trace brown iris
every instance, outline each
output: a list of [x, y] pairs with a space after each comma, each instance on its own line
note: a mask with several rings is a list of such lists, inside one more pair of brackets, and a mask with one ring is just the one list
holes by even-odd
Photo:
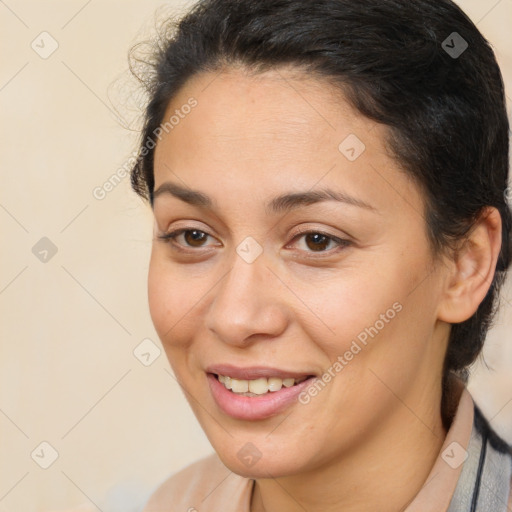
[[[306, 244], [308, 248], [314, 251], [322, 251], [328, 246], [330, 239], [326, 236], [319, 233], [310, 233], [305, 235]], [[310, 240], [312, 243], [312, 245], [309, 244]]]
[[202, 246], [202, 242], [206, 240], [208, 235], [202, 231], [196, 230], [190, 230], [183, 233], [185, 241], [189, 245], [193, 247], [197, 247]]

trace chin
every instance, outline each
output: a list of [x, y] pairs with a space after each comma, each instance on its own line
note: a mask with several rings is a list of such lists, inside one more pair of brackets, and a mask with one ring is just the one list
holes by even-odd
[[234, 473], [243, 477], [255, 479], [266, 478], [274, 478], [292, 475], [303, 471], [303, 468], [296, 458], [289, 460], [275, 453], [270, 452], [266, 454], [260, 452], [249, 442], [244, 445], [241, 450], [228, 452], [224, 451], [216, 450], [217, 454], [225, 466]]

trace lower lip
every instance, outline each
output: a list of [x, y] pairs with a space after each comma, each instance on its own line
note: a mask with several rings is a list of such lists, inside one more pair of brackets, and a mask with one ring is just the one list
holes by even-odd
[[223, 384], [218, 381], [217, 377], [213, 374], [208, 373], [207, 376], [211, 392], [215, 401], [221, 410], [226, 414], [236, 419], [251, 421], [265, 419], [278, 414], [283, 411], [297, 400], [298, 395], [309, 385], [313, 382], [314, 377], [311, 377], [300, 383], [290, 387], [282, 387], [280, 391], [268, 392], [263, 395], [253, 397], [249, 397], [237, 394], [227, 389]]

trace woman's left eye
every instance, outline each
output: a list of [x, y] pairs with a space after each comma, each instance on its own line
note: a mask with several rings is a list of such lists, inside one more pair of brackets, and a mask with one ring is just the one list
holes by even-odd
[[[330, 253], [333, 248], [340, 248], [348, 246], [351, 242], [347, 239], [343, 239], [318, 231], [311, 230], [297, 234], [292, 240], [292, 242], [303, 239], [303, 250], [306, 252], [323, 253]], [[213, 237], [204, 231], [197, 229], [193, 229], [181, 228], [165, 234], [158, 235], [158, 239], [171, 243], [181, 249], [184, 247], [194, 249], [194, 248], [209, 247], [206, 243], [208, 239]]]
[[334, 245], [336, 247], [344, 247], [350, 245], [350, 240], [343, 239], [318, 231], [306, 231], [308, 232], [303, 232], [295, 236], [293, 240], [295, 240], [303, 238], [305, 247], [307, 252], [332, 252], [328, 249]]

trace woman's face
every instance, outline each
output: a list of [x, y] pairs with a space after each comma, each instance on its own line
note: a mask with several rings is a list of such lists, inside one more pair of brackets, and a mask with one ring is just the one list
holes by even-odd
[[[422, 195], [385, 149], [385, 128], [357, 114], [327, 84], [282, 70], [251, 77], [240, 70], [199, 75], [190, 80], [168, 107], [164, 122], [175, 116], [157, 144], [155, 156], [155, 232], [149, 272], [149, 302], [152, 319], [173, 369], [198, 420], [224, 463], [236, 473], [254, 477], [288, 475], [311, 470], [386, 442], [401, 445], [404, 427], [437, 428], [442, 363], [449, 326], [437, 319], [446, 267], [432, 265], [427, 239]], [[216, 379], [218, 374], [236, 379], [230, 384], [237, 394]], [[179, 229], [189, 230], [165, 241], [156, 237]], [[258, 396], [241, 395], [249, 386]], [[289, 388], [295, 382], [309, 376], [316, 376]]]

